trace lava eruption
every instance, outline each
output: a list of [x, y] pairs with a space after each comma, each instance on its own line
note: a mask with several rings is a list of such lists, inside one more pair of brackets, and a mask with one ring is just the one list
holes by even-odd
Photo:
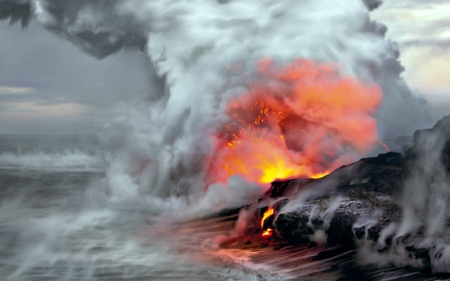
[[339, 166], [356, 159], [377, 141], [377, 122], [373, 115], [379, 107], [382, 97], [381, 91], [377, 85], [365, 83], [353, 77], [342, 75], [337, 66], [329, 64], [319, 64], [313, 61], [299, 59], [286, 66], [278, 66], [267, 59], [259, 62], [259, 80], [251, 84], [250, 91], [230, 101], [227, 108], [229, 120], [223, 127], [217, 137], [218, 147], [211, 174], [223, 182], [232, 175], [239, 175], [252, 182], [269, 183], [275, 180], [304, 177], [313, 178], [320, 178]]

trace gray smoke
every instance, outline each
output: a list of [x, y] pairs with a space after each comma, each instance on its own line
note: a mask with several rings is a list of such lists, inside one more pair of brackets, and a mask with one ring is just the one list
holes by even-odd
[[132, 17], [122, 17], [115, 10], [116, 5], [121, 1], [113, 0], [103, 1], [105, 0], [93, 1], [89, 0], [73, 1], [34, 1], [22, 0], [16, 1], [2, 0], [0, 3], [0, 20], [10, 17], [11, 24], [19, 20], [26, 26], [32, 17], [43, 26], [47, 29], [64, 38], [70, 41], [83, 51], [98, 58], [103, 58], [116, 52], [125, 47], [143, 49], [146, 43], [146, 37], [145, 32], [139, 24], [135, 22]]
[[[31, 18], [50, 31], [70, 41], [82, 51], [98, 58], [103, 58], [123, 48], [139, 49], [145, 52], [153, 65], [155, 73], [154, 82], [158, 84], [146, 103], [124, 106], [122, 115], [112, 122], [103, 136], [104, 141], [111, 151], [109, 173], [103, 184], [113, 199], [134, 198], [144, 195], [163, 197], [203, 193], [205, 186], [205, 168], [214, 156], [214, 143], [209, 137], [228, 117], [224, 114], [227, 101], [245, 91], [255, 75], [255, 62], [267, 56], [280, 63], [288, 63], [296, 58], [304, 58], [320, 62], [336, 63], [344, 74], [380, 84], [384, 93], [384, 101], [377, 116], [381, 138], [411, 134], [416, 128], [431, 125], [426, 103], [415, 97], [400, 77], [403, 68], [398, 60], [399, 53], [395, 44], [384, 39], [386, 27], [370, 19], [369, 11], [379, 6], [381, 1], [360, 0], [312, 1], [284, 0], [279, 1], [257, 0], [204, 1], [142, 0], [125, 1], [113, 0], [0, 0], [0, 17], [4, 19], [10, 17], [12, 22], [21, 21], [25, 26]], [[237, 64], [239, 71], [229, 71]]]
[[10, 25], [20, 21], [22, 26], [26, 27], [29, 23], [31, 19], [32, 13], [32, 9], [31, 5], [29, 1], [0, 1], [0, 20], [2, 20], [10, 18]]

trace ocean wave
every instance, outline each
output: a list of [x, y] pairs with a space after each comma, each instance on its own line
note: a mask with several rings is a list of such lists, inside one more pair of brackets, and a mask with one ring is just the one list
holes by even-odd
[[15, 168], [25, 169], [64, 170], [68, 169], [70, 170], [74, 169], [87, 170], [103, 170], [106, 166], [105, 162], [100, 155], [93, 155], [77, 150], [63, 150], [65, 151], [52, 153], [36, 152], [26, 154], [16, 153], [4, 153], [0, 154], [0, 168], [10, 168], [17, 169]]

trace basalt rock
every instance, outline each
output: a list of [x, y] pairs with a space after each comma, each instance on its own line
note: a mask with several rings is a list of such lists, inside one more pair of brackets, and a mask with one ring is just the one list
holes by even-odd
[[[350, 247], [356, 247], [361, 240], [376, 242], [379, 238], [383, 229], [393, 222], [400, 222], [402, 215], [402, 209], [399, 204], [400, 196], [403, 190], [403, 183], [411, 171], [410, 167], [417, 159], [418, 152], [421, 148], [418, 144], [421, 137], [425, 134], [433, 134], [438, 132], [445, 141], [441, 155], [442, 164], [450, 171], [450, 116], [441, 119], [432, 129], [416, 131], [414, 135], [414, 144], [405, 153], [389, 152], [376, 157], [364, 158], [357, 162], [340, 168], [322, 179], [298, 179], [274, 182], [261, 201], [278, 202], [274, 217], [263, 226], [276, 229], [277, 239], [283, 243], [292, 245], [312, 242], [324, 242], [330, 246], [343, 245]], [[410, 237], [403, 237], [395, 243], [404, 243], [406, 251], [409, 251], [411, 256], [422, 259], [424, 264], [429, 263], [429, 249], [418, 248], [409, 243]], [[378, 250], [385, 251], [392, 242], [392, 237], [383, 237], [386, 243], [385, 247]], [[321, 189], [325, 192], [314, 192]], [[309, 197], [301, 196], [310, 193]], [[414, 237], [418, 237], [422, 234], [418, 233]]]

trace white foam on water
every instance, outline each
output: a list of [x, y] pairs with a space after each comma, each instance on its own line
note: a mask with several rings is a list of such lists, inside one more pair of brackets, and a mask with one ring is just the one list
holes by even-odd
[[97, 155], [91, 155], [78, 150], [65, 150], [59, 153], [33, 152], [24, 154], [18, 153], [4, 153], [0, 154], [0, 169], [25, 169], [48, 170], [103, 170], [106, 168], [106, 164], [102, 157]]
[[217, 230], [210, 233], [206, 230], [190, 230], [190, 224], [180, 226], [172, 223], [170, 217], [155, 217], [151, 208], [137, 208], [129, 211], [115, 207], [97, 209], [84, 206], [81, 210], [47, 209], [36, 211], [24, 199], [2, 204], [0, 208], [0, 234], [3, 244], [0, 257], [0, 272], [5, 280], [140, 280], [281, 280], [277, 275], [252, 268], [238, 261], [221, 258], [214, 254], [215, 246], [204, 246], [205, 241], [217, 234]]

